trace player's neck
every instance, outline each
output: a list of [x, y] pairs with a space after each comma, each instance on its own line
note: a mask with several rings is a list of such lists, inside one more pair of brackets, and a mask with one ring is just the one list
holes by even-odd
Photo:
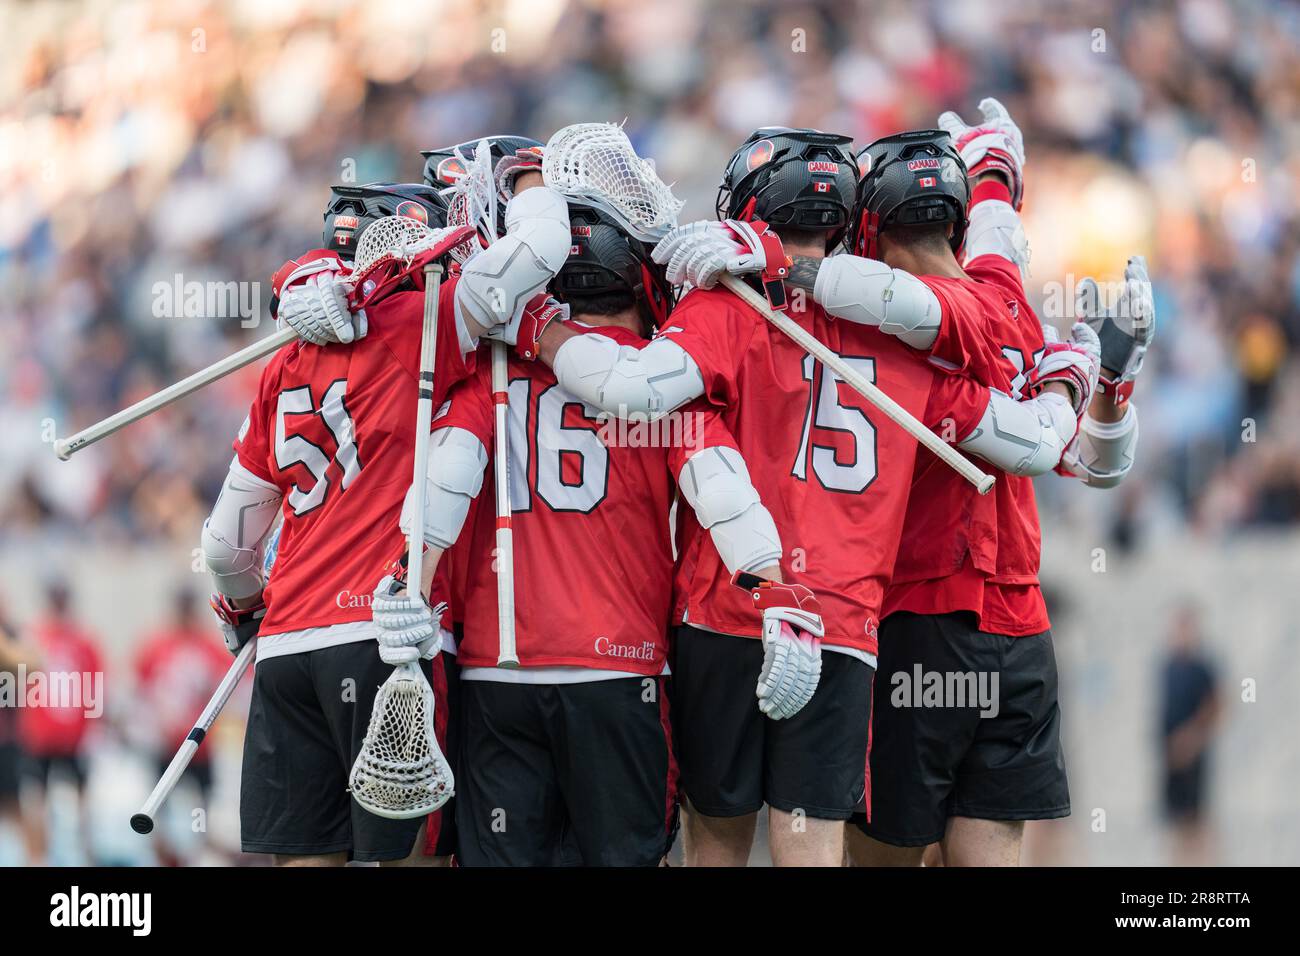
[[591, 326], [604, 327], [617, 327], [626, 329], [638, 335], [642, 335], [642, 324], [641, 319], [636, 309], [632, 308], [613, 314], [597, 314], [575, 313], [570, 316], [572, 320]]
[[913, 275], [927, 275], [963, 279], [968, 278], [951, 251], [936, 252], [906, 247], [895, 247], [884, 253], [884, 260], [891, 268], [898, 269]]

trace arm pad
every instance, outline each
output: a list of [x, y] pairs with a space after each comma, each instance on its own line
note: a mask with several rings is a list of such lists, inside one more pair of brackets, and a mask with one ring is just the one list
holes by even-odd
[[891, 268], [881, 261], [848, 255], [826, 257], [819, 268], [814, 287], [814, 299], [832, 315], [856, 323], [878, 327], [883, 332], [897, 337], [912, 348], [929, 350], [937, 338], [942, 319], [941, 306], [933, 291], [923, 282], [909, 273]]
[[213, 511], [204, 524], [201, 536], [201, 549], [206, 568], [213, 576], [217, 592], [230, 598], [241, 599], [255, 596], [263, 589], [262, 550], [279, 513], [282, 497], [281, 489], [246, 470], [236, 459], [232, 461]]
[[752, 484], [743, 458], [733, 447], [707, 447], [689, 458], [680, 473], [679, 483], [683, 496], [693, 509], [702, 527], [709, 531], [716, 549], [731, 575], [741, 571], [753, 572], [779, 563], [782, 553], [780, 538], [774, 522]]
[[990, 389], [990, 402], [974, 431], [958, 443], [958, 448], [983, 458], [1008, 473], [1023, 476], [1040, 475], [1052, 470], [1060, 462], [1063, 452], [1074, 436], [1078, 422], [1068, 398], [1052, 392], [1046, 392], [1035, 398], [1018, 402], [1002, 393]]
[[1126, 405], [1125, 415], [1115, 423], [1099, 422], [1087, 415], [1083, 418], [1076, 445], [1067, 454], [1064, 462], [1067, 468], [1091, 487], [1108, 488], [1118, 485], [1133, 467], [1139, 431], [1136, 409], [1131, 402]]
[[989, 254], [997, 255], [1016, 264], [1021, 272], [1022, 281], [1027, 277], [1030, 255], [1027, 237], [1018, 213], [1009, 203], [1001, 200], [987, 199], [973, 205], [970, 210], [968, 226], [964, 242], [967, 261]]
[[506, 208], [506, 234], [464, 264], [455, 292], [457, 319], [468, 319], [485, 329], [506, 323], [519, 314], [527, 301], [546, 286], [568, 259], [571, 239], [567, 204], [559, 194], [546, 187], [533, 187], [513, 198]]
[[620, 345], [613, 340], [597, 333], [587, 333], [570, 338], [557, 351], [553, 370], [561, 387], [576, 397], [612, 415], [620, 417], [636, 413], [658, 417], [705, 393], [703, 379], [697, 364], [686, 351], [669, 339], [655, 339], [641, 349]]
[[[487, 452], [480, 440], [469, 431], [456, 427], [439, 428], [432, 434], [426, 473], [424, 540], [428, 546], [445, 551], [457, 540], [463, 527], [471, 502], [480, 492], [488, 459]], [[403, 534], [410, 534], [413, 510], [412, 489], [408, 489], [399, 521]]]

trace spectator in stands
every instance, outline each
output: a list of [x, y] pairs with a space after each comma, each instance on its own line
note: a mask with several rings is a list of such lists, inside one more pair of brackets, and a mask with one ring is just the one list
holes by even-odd
[[1160, 678], [1161, 712], [1161, 740], [1163, 775], [1163, 807], [1165, 816], [1172, 829], [1174, 863], [1178, 865], [1206, 865], [1212, 862], [1206, 796], [1209, 753], [1219, 720], [1219, 703], [1216, 673], [1202, 647], [1197, 607], [1186, 604], [1176, 611]]

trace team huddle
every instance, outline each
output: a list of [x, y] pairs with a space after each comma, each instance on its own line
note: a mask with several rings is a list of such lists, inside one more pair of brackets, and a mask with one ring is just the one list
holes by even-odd
[[[674, 221], [651, 233], [543, 175], [557, 144], [594, 126], [568, 127], [546, 144], [518, 136], [488, 136], [496, 195], [492, 230], [468, 246], [452, 206], [475, 143], [425, 152], [424, 183], [333, 187], [321, 247], [286, 263], [274, 276], [276, 320], [299, 335], [266, 365], [201, 544], [230, 651], [256, 636], [256, 672], [243, 756], [240, 812], [242, 848], [290, 864], [339, 865], [347, 860], [478, 866], [659, 866], [682, 821], [686, 865], [746, 865], [764, 804], [775, 865], [917, 865], [935, 843], [947, 864], [1016, 864], [1024, 821], [1069, 814], [1050, 624], [1038, 581], [1041, 530], [1031, 477], [1054, 470], [1100, 488], [1116, 485], [1133, 465], [1138, 421], [1129, 397], [1155, 326], [1144, 262], [1129, 259], [1123, 294], [1106, 304], [1088, 282], [1067, 340], [1039, 322], [1024, 292], [1028, 245], [1019, 217], [1025, 159], [1021, 133], [1000, 103], [986, 99], [974, 127], [946, 112], [935, 129], [888, 135], [855, 154], [850, 137], [806, 129], [762, 127], [741, 143], [723, 172], [715, 219], [676, 226], [679, 204], [656, 182]], [[437, 739], [455, 776], [455, 798], [423, 819], [388, 819], [363, 810], [346, 789], [378, 689], [397, 666], [416, 661], [435, 692]], [[431, 430], [423, 492], [424, 575], [408, 582], [404, 560], [417, 506], [412, 481], [427, 275], [417, 270], [378, 282], [353, 260], [369, 225], [394, 215], [418, 220], [448, 275], [437, 291]], [[997, 478], [985, 496], [731, 290], [737, 276], [935, 434]], [[498, 529], [511, 525], [516, 667], [499, 667]], [[509, 520], [491, 502], [497, 408], [507, 408]], [[991, 675], [992, 707], [943, 693]], [[507, 385], [492, 381], [491, 344], [510, 347]], [[937, 674], [924, 693], [907, 683]]]

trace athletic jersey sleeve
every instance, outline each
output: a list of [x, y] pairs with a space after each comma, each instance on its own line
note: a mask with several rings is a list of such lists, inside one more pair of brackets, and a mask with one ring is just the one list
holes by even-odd
[[927, 401], [924, 423], [948, 443], [955, 444], [966, 438], [979, 424], [990, 401], [990, 390], [967, 375], [939, 373]]
[[725, 407], [735, 404], [738, 396], [738, 373], [741, 360], [759, 317], [746, 311], [732, 294], [723, 290], [693, 290], [673, 311], [668, 326], [656, 336], [674, 342], [692, 358], [698, 367], [704, 384], [704, 397], [715, 406]]
[[494, 421], [493, 399], [488, 363], [481, 363], [477, 372], [452, 388], [445, 402], [435, 413], [432, 426], [434, 431], [444, 428], [457, 427], [468, 431], [487, 448], [492, 446]]
[[703, 449], [713, 447], [723, 447], [740, 450], [736, 440], [717, 408], [701, 397], [679, 410], [683, 422], [682, 441], [670, 445], [668, 449], [668, 464], [671, 475], [677, 477], [688, 459]]
[[[275, 409], [270, 398], [276, 393], [281, 365], [282, 349], [262, 371], [257, 395], [233, 445], [236, 459], [243, 468], [261, 480], [271, 484], [275, 483], [271, 468], [273, 461], [274, 427]], [[291, 343], [286, 349], [298, 348], [298, 343]]]
[[992, 304], [980, 300], [967, 289], [965, 280], [926, 276], [921, 278], [939, 299], [944, 317], [930, 355], [933, 363], [948, 371], [963, 373], [982, 382], [998, 383], [1006, 376], [1001, 366], [1005, 359], [995, 342], [997, 330], [993, 328], [987, 310]]
[[989, 253], [980, 256], [966, 263], [965, 270], [971, 277], [997, 287], [1010, 297], [1018, 300], [1024, 297], [1023, 286], [1019, 269], [1015, 263], [1001, 256]]

